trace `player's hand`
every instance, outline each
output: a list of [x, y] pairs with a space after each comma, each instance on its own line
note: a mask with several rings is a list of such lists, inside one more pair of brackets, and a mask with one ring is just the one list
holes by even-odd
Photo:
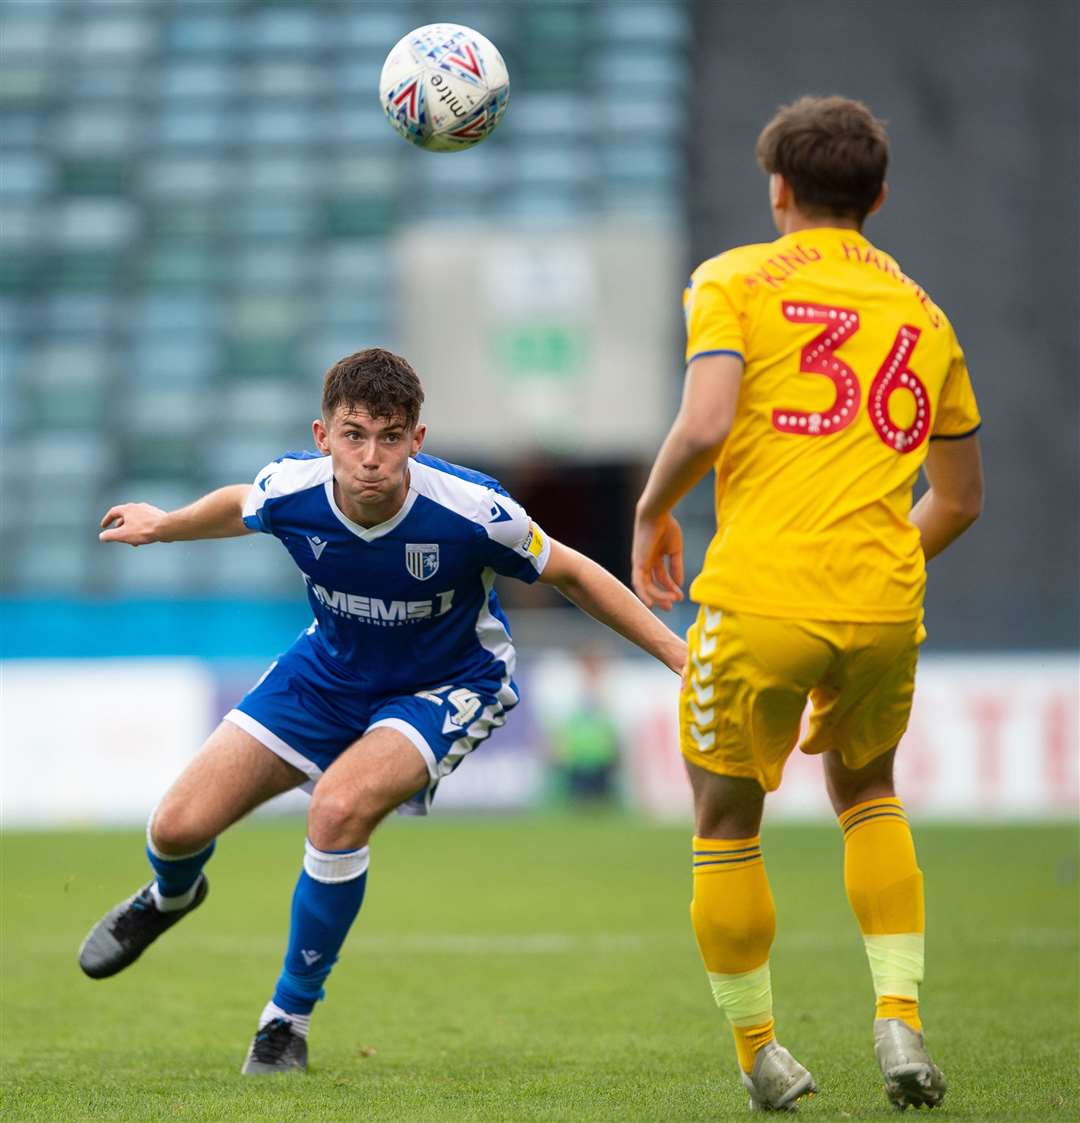
[[646, 607], [659, 607], [666, 611], [685, 597], [681, 588], [684, 577], [682, 532], [678, 523], [670, 513], [656, 519], [636, 518], [632, 550], [632, 587]]
[[166, 515], [165, 511], [145, 503], [128, 503], [112, 507], [101, 520], [102, 532], [98, 535], [101, 542], [119, 542], [137, 546], [159, 541], [159, 531], [162, 521]]

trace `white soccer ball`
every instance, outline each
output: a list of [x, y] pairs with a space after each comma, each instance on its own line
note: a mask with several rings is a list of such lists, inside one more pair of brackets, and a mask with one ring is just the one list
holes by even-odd
[[486, 37], [467, 27], [446, 22], [421, 26], [404, 36], [391, 50], [382, 69], [379, 87], [380, 101], [391, 124], [406, 139], [425, 150], [445, 152], [467, 149], [490, 135], [506, 110], [509, 97], [509, 80], [506, 66], [498, 50]]

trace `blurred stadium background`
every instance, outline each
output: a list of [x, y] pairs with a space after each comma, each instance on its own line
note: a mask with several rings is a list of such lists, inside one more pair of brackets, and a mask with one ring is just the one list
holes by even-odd
[[[927, 643], [915, 720], [903, 754], [905, 794], [917, 812], [955, 818], [1071, 816], [1076, 810], [1078, 660], [1077, 9], [1072, 0], [967, 4], [690, 0], [339, 3], [329, 0], [6, 0], [0, 7], [2, 419], [4, 818], [8, 826], [139, 822], [211, 726], [307, 619], [301, 588], [283, 550], [254, 538], [132, 550], [97, 544], [97, 521], [112, 503], [138, 499], [173, 508], [222, 483], [245, 481], [283, 449], [307, 446], [322, 373], [335, 358], [370, 344], [401, 350], [417, 366], [428, 392], [429, 450], [492, 471], [549, 531], [626, 577], [632, 504], [677, 402], [681, 379], [680, 290], [692, 265], [729, 245], [773, 237], [752, 142], [777, 104], [807, 92], [857, 95], [889, 122], [894, 154], [890, 203], [867, 229], [948, 311], [966, 348], [984, 413], [989, 505], [977, 528], [931, 570]], [[536, 808], [560, 797], [560, 760], [619, 750], [614, 801], [661, 818], [686, 818], [669, 678], [538, 587], [502, 590], [521, 651], [524, 702], [504, 731], [439, 792], [442, 808]], [[411, 149], [385, 124], [374, 92], [385, 51], [412, 26], [441, 19], [473, 25], [499, 45], [511, 72], [511, 109], [492, 139], [470, 152], [440, 157]], [[824, 815], [815, 761], [795, 759], [776, 813]], [[703, 486], [682, 507], [692, 569], [711, 534], [711, 498]], [[587, 716], [595, 735], [570, 745]]]

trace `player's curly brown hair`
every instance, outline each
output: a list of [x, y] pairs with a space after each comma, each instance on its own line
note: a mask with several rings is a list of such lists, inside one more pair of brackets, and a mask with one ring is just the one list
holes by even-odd
[[418, 424], [424, 394], [419, 378], [408, 361], [388, 350], [380, 348], [367, 348], [338, 360], [325, 374], [322, 398], [322, 416], [327, 423], [340, 406], [349, 412], [361, 407], [373, 418], [384, 419], [402, 417], [407, 428], [412, 429]]
[[778, 173], [789, 183], [798, 207], [809, 215], [853, 218], [861, 224], [881, 191], [889, 159], [889, 143], [884, 124], [863, 103], [838, 96], [807, 97], [781, 107], [760, 134], [756, 148], [757, 160], [767, 173]]

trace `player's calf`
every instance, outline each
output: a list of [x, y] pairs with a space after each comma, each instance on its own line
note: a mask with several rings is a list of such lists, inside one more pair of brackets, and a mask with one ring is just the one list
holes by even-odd
[[335, 852], [324, 852], [306, 841], [304, 864], [294, 892], [289, 938], [284, 964], [272, 997], [260, 1017], [259, 1026], [240, 1072], [248, 1076], [307, 1070], [306, 1039], [314, 1006], [324, 995], [323, 986], [331, 972], [345, 938], [364, 900], [369, 856], [368, 848]]

